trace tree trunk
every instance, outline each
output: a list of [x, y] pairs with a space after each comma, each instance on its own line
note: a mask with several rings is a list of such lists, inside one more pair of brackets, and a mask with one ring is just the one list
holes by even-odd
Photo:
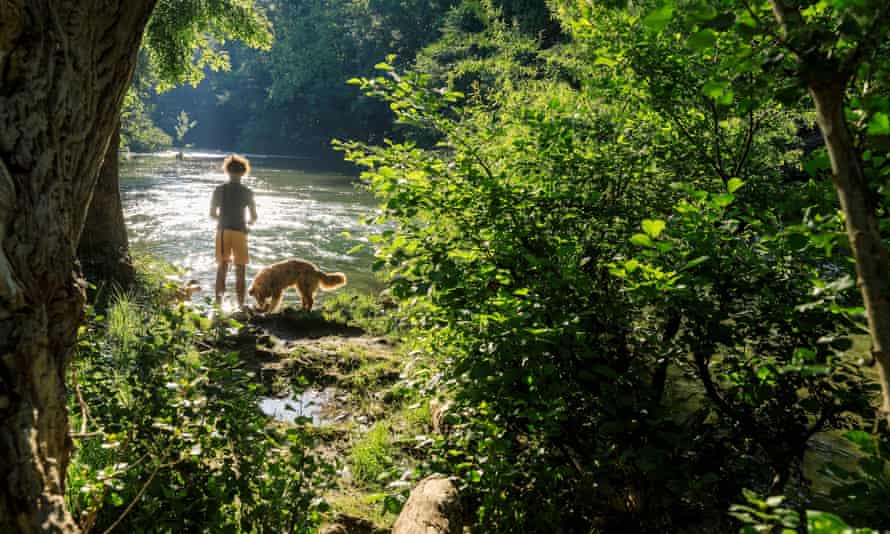
[[0, 532], [74, 531], [78, 530], [64, 503], [65, 476], [71, 450], [66, 402], [65, 371], [83, 314], [84, 292], [76, 270], [75, 253], [99, 169], [133, 71], [143, 29], [155, 0], [0, 0], [0, 261]]
[[134, 282], [134, 271], [129, 253], [127, 233], [123, 215], [119, 186], [119, 153], [121, 125], [118, 118], [107, 149], [93, 194], [84, 228], [78, 246], [78, 256], [88, 279], [92, 281], [100, 281], [113, 283], [123, 288], [127, 288]]
[[857, 275], [857, 282], [863, 297], [872, 343], [872, 351], [878, 367], [883, 396], [883, 400], [880, 410], [890, 424], [890, 266], [887, 249], [882, 242], [874, 206], [860, 157], [844, 115], [844, 96], [847, 78], [840, 76], [833, 80], [811, 82], [808, 89], [815, 103], [817, 119], [830, 159], [834, 183], [845, 218], [846, 229], [855, 260]]

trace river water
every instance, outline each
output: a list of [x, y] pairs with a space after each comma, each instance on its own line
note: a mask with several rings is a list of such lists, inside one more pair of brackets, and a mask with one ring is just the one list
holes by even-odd
[[[370, 267], [374, 257], [366, 239], [369, 228], [359, 222], [363, 216], [374, 211], [374, 198], [358, 185], [355, 176], [329, 170], [320, 162], [314, 160], [271, 156], [248, 155], [252, 168], [251, 175], [242, 181], [255, 192], [258, 218], [249, 235], [250, 263], [247, 270], [248, 284], [262, 266], [289, 258], [300, 258], [313, 262], [325, 271], [342, 271], [348, 276], [348, 287], [365, 292], [379, 288]], [[121, 194], [131, 245], [135, 250], [146, 250], [185, 269], [184, 279], [196, 279], [203, 290], [192, 298], [212, 297], [215, 277], [215, 220], [209, 217], [209, 206], [213, 188], [227, 180], [220, 167], [225, 154], [211, 151], [186, 151], [184, 160], [177, 160], [172, 152], [131, 156], [121, 161]], [[232, 297], [234, 290], [234, 273], [229, 274], [226, 296]], [[295, 303], [298, 299], [294, 290], [288, 290], [285, 303]], [[365, 245], [359, 250], [352, 250], [358, 245]]]

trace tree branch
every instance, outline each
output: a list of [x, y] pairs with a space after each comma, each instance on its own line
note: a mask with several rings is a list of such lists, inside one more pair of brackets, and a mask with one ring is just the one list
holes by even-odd
[[720, 133], [719, 117], [717, 107], [714, 101], [707, 97], [705, 99], [711, 112], [712, 118], [713, 143], [714, 157], [716, 164], [716, 169], [720, 177], [725, 185], [728, 181], [730, 177], [726, 174], [721, 153], [722, 151], [720, 140], [721, 131]]
[[739, 176], [740, 173], [749, 155], [753, 140], [754, 132], [759, 128], [759, 123], [754, 120], [754, 114], [753, 110], [749, 110], [748, 115], [748, 126], [745, 138], [741, 152], [736, 161], [733, 171], [733, 176]]

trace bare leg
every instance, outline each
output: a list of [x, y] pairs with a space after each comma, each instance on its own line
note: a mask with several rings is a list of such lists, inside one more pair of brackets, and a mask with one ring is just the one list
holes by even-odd
[[216, 294], [216, 304], [221, 306], [222, 297], [225, 293], [226, 277], [228, 269], [228, 262], [220, 262], [218, 265], [216, 281], [215, 296]]
[[244, 308], [245, 294], [245, 281], [246, 265], [236, 265], [236, 292], [237, 296], [238, 308], [240, 309]]

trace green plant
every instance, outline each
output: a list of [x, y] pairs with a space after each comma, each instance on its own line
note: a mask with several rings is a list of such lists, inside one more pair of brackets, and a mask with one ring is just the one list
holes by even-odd
[[873, 534], [879, 531], [868, 528], [852, 528], [837, 515], [822, 511], [814, 510], [807, 510], [797, 511], [783, 507], [784, 496], [772, 496], [762, 500], [753, 492], [746, 489], [743, 493], [747, 502], [745, 505], [732, 505], [730, 513], [745, 525], [738, 531], [743, 534], [750, 534], [764, 532], [787, 534], [794, 534], [801, 531], [801, 519], [805, 516], [806, 532], [817, 534]]
[[197, 125], [197, 121], [191, 120], [186, 112], [183, 110], [179, 113], [175, 127], [176, 140], [181, 146], [187, 133]]
[[373, 424], [354, 444], [349, 457], [349, 464], [352, 469], [352, 473], [356, 480], [365, 483], [375, 482], [386, 470], [392, 463], [391, 438], [390, 428], [384, 421]]
[[885, 436], [876, 436], [863, 431], [849, 431], [844, 434], [844, 438], [856, 446], [863, 456], [857, 460], [855, 469], [847, 469], [835, 463], [830, 463], [822, 469], [842, 479], [846, 482], [830, 491], [832, 496], [842, 501], [849, 510], [851, 515], [868, 524], [885, 530], [890, 528], [890, 520], [885, 512], [883, 503], [890, 497], [890, 463], [887, 459], [890, 452], [890, 444]]
[[[692, 108], [695, 129], [683, 131], [669, 111], [675, 105], [641, 90], [632, 76], [621, 82], [592, 75], [587, 92], [552, 83], [531, 84], [500, 95], [495, 105], [464, 100], [460, 93], [432, 87], [430, 76], [398, 72], [382, 63], [383, 76], [351, 81], [390, 104], [399, 122], [431, 133], [438, 141], [433, 148], [409, 142], [372, 147], [356, 143], [340, 143], [348, 158], [368, 168], [363, 175], [382, 202], [380, 221], [395, 227], [372, 239], [394, 296], [414, 307], [417, 344], [437, 356], [441, 371], [429, 388], [446, 388], [455, 401], [450, 434], [437, 443], [434, 465], [459, 475], [477, 503], [479, 523], [488, 530], [576, 528], [591, 524], [644, 530], [734, 524], [722, 514], [745, 484], [781, 492], [798, 474], [811, 435], [827, 428], [850, 428], [868, 409], [872, 388], [849, 360], [839, 357], [857, 323], [843, 297], [828, 306], [807, 306], [814, 283], [824, 283], [826, 261], [846, 261], [828, 248], [823, 230], [796, 227], [807, 216], [793, 210], [809, 202], [817, 213], [825, 192], [818, 187], [783, 188], [790, 202], [774, 209], [763, 209], [763, 193], [778, 187], [779, 172], [766, 164], [798, 154], [782, 121], [759, 123], [755, 128], [733, 118], [720, 125], [748, 147], [715, 167], [713, 154], [684, 152], [714, 135]], [[692, 409], [675, 405], [670, 383], [691, 384], [706, 400]], [[634, 100], [642, 109], [606, 104], [602, 96]], [[775, 104], [767, 97], [755, 105], [767, 108]]]
[[68, 502], [84, 530], [114, 526], [140, 530], [191, 529], [312, 532], [327, 506], [317, 496], [329, 483], [333, 468], [312, 453], [313, 435], [300, 426], [285, 429], [270, 423], [257, 407], [261, 392], [254, 373], [245, 369], [239, 355], [206, 348], [214, 335], [212, 322], [189, 308], [119, 295], [108, 305], [105, 316], [93, 315], [81, 333], [73, 375], [76, 383], [70, 405], [82, 430], [74, 437], [81, 443], [69, 469]]

